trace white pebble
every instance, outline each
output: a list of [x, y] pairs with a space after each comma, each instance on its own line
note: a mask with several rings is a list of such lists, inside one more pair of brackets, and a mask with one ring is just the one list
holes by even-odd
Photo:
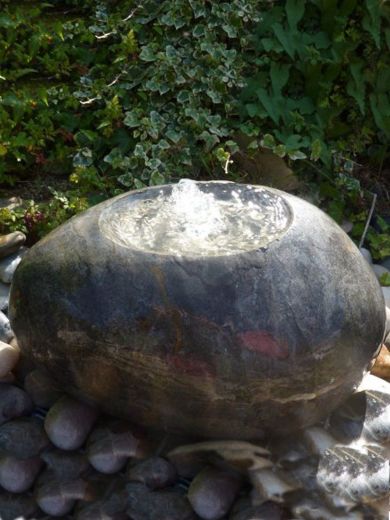
[[371, 264], [373, 263], [372, 256], [369, 250], [363, 247], [362, 247], [359, 249], [362, 255], [369, 264]]
[[383, 285], [382, 290], [385, 301], [385, 305], [390, 308], [390, 286], [384, 287]]
[[10, 284], [14, 273], [21, 260], [28, 250], [27, 248], [23, 247], [18, 251], [5, 258], [0, 261], [0, 280], [6, 284]]
[[344, 231], [347, 234], [351, 232], [353, 228], [353, 224], [351, 221], [347, 220], [343, 220], [343, 221], [340, 226]]
[[19, 359], [19, 351], [10, 345], [0, 341], [0, 377], [2, 378], [14, 369]]
[[4, 313], [0, 311], [0, 341], [2, 341], [6, 343], [8, 343], [13, 339], [14, 335], [10, 325], [10, 322], [8, 318]]
[[8, 308], [9, 298], [10, 289], [10, 285], [5, 284], [0, 282], [0, 310], [3, 311], [7, 309]]

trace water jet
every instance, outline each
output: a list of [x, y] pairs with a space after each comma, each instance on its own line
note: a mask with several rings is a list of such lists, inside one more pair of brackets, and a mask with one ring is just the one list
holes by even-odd
[[356, 388], [381, 343], [384, 334], [385, 310], [381, 290], [373, 272], [349, 237], [326, 214], [304, 200], [272, 188], [225, 182], [198, 182], [186, 180], [176, 185], [159, 186], [130, 192], [100, 204], [71, 219], [31, 248], [18, 266], [12, 284], [10, 308], [11, 322], [23, 354], [45, 367], [68, 393], [98, 405], [102, 410], [157, 429], [209, 437], [245, 439], [260, 438], [267, 432], [284, 433], [313, 424], [324, 417]]

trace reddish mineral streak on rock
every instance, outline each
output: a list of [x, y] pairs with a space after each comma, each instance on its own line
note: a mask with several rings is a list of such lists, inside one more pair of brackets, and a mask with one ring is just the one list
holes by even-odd
[[205, 362], [201, 360], [197, 359], [193, 356], [186, 354], [185, 357], [178, 354], [172, 355], [167, 355], [166, 359], [169, 364], [174, 366], [179, 371], [188, 375], [198, 377], [205, 377], [214, 378], [216, 377], [215, 370], [212, 366]]
[[281, 341], [277, 341], [269, 332], [262, 330], [253, 330], [244, 332], [238, 334], [237, 337], [242, 347], [254, 352], [263, 354], [271, 358], [280, 359], [284, 359], [288, 357], [289, 353], [287, 344]]

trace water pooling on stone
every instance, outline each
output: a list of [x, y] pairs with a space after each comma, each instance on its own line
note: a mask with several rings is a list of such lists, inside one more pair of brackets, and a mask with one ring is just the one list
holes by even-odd
[[153, 199], [148, 191], [136, 198], [125, 197], [102, 213], [100, 220], [101, 232], [120, 245], [158, 254], [209, 256], [231, 255], [264, 247], [279, 237], [288, 229], [291, 213], [287, 204], [280, 196], [267, 189], [254, 187], [249, 190], [232, 183], [226, 183], [218, 193], [212, 190], [213, 183], [199, 183], [184, 178], [176, 186], [159, 190]]
[[319, 422], [355, 389], [384, 336], [385, 316], [382, 291], [374, 274], [352, 241], [328, 216], [299, 197], [266, 187], [220, 182], [183, 183], [177, 186], [156, 186], [124, 194], [93, 207], [56, 229], [27, 252], [16, 270], [11, 291], [9, 316], [23, 354], [48, 371], [66, 392], [95, 404], [111, 415], [120, 415], [144, 426], [199, 437], [242, 439], [257, 439], [268, 433], [281, 434]]

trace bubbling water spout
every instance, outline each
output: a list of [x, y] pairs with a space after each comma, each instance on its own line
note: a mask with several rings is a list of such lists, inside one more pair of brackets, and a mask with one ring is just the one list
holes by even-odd
[[144, 192], [140, 192], [138, 197], [122, 197], [112, 206], [102, 213], [99, 224], [102, 232], [111, 239], [123, 246], [158, 254], [172, 255], [211, 256], [230, 255], [265, 247], [284, 233], [290, 225], [291, 215], [289, 207], [282, 197], [273, 191], [263, 187], [247, 186], [228, 182], [215, 184], [211, 182], [198, 182], [183, 178], [178, 184]]

